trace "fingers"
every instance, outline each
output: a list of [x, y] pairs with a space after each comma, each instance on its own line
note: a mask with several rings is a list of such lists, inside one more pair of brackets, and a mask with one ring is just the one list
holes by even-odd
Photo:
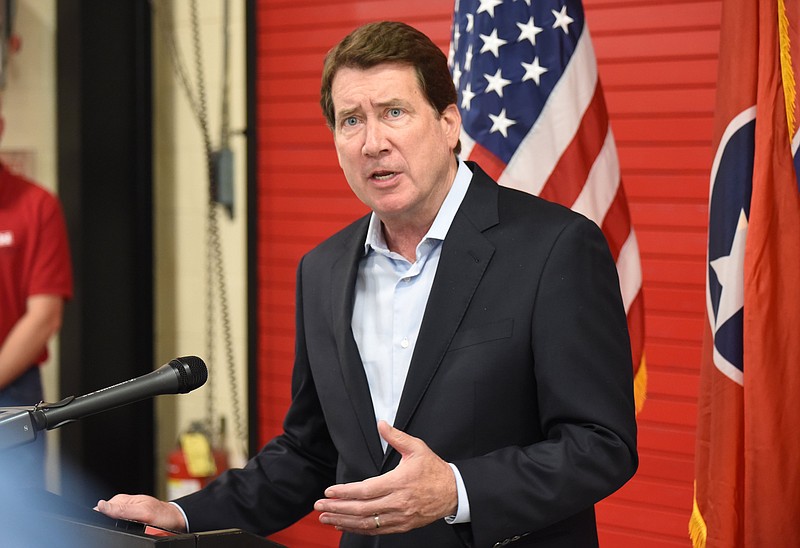
[[366, 500], [355, 500], [336, 498], [321, 499], [315, 503], [315, 510], [322, 512], [328, 512], [334, 514], [346, 515], [362, 517], [368, 517], [385, 509], [385, 504], [382, 500], [382, 496], [377, 498]]
[[395, 491], [390, 473], [355, 483], [338, 485], [328, 488], [325, 493], [326, 498], [316, 501], [314, 508], [321, 513], [319, 519], [321, 523], [334, 526], [337, 530], [369, 535], [397, 532], [401, 530], [393, 527], [394, 522], [402, 523], [402, 520], [395, 520], [389, 516], [398, 510], [390, 497]]
[[454, 476], [450, 466], [436, 455], [422, 440], [393, 427], [384, 421], [379, 421], [378, 430], [382, 438], [400, 453], [401, 461], [396, 468], [384, 474], [358, 482], [331, 486], [325, 492], [326, 498], [316, 502], [315, 509], [321, 513], [319, 518], [322, 523], [331, 525], [341, 531], [370, 535], [404, 532], [427, 524], [446, 515], [452, 507], [457, 506], [457, 495]]
[[327, 488], [324, 494], [328, 499], [340, 501], [344, 503], [347, 501], [366, 501], [385, 496], [392, 492], [394, 488], [394, 483], [392, 479], [395, 474], [391, 472], [358, 482], [335, 485]]
[[391, 519], [388, 515], [380, 515], [376, 514], [367, 516], [352, 516], [324, 513], [319, 518], [321, 523], [334, 526], [338, 531], [367, 535], [377, 535], [381, 534], [402, 532], [406, 530], [395, 527]]
[[94, 509], [110, 517], [118, 519], [127, 519], [140, 521], [146, 512], [143, 509], [141, 504], [135, 504], [134, 501], [136, 500], [134, 496], [121, 494], [113, 496], [109, 501], [103, 500], [99, 501]]

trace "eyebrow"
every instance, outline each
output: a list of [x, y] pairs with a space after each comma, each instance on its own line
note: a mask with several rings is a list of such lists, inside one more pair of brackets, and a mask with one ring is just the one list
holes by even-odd
[[355, 113], [361, 110], [359, 106], [355, 108], [347, 109], [335, 112], [335, 120], [337, 121], [349, 117]]

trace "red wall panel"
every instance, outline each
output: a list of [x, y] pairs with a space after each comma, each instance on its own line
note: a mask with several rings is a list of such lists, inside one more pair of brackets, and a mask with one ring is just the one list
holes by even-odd
[[[708, 188], [721, 0], [583, 0], [619, 152], [623, 179], [639, 241], [644, 279], [648, 399], [639, 418], [640, 469], [635, 478], [597, 508], [602, 546], [668, 548], [688, 546], [687, 523], [691, 507], [696, 401], [703, 321]], [[258, 0], [257, 5], [257, 62], [258, 207], [257, 231], [259, 426], [262, 443], [278, 433], [289, 399], [289, 386], [294, 344], [294, 272], [300, 257], [318, 242], [367, 211], [353, 196], [339, 170], [330, 135], [318, 105], [319, 78], [324, 53], [341, 37], [360, 23], [381, 19], [403, 20], [420, 28], [447, 49], [453, 0], [292, 0]], [[273, 538], [291, 546], [335, 546], [339, 535], [318, 525], [314, 514]]]

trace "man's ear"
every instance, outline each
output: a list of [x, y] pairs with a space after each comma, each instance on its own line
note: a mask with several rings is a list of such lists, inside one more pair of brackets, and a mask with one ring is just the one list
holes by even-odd
[[440, 122], [446, 135], [449, 146], [451, 150], [454, 150], [460, 137], [461, 129], [461, 116], [458, 107], [454, 104], [449, 104], [440, 115]]

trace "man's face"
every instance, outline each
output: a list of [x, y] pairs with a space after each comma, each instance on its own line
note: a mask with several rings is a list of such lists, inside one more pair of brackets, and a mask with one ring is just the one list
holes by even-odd
[[331, 90], [335, 116], [334, 141], [340, 165], [350, 186], [359, 199], [372, 209], [385, 224], [431, 224], [455, 177], [456, 165], [453, 150], [459, 138], [461, 117], [455, 105], [449, 105], [440, 116], [426, 99], [417, 81], [415, 70], [410, 66], [392, 63], [386, 63], [367, 69], [341, 68], [334, 77]]

